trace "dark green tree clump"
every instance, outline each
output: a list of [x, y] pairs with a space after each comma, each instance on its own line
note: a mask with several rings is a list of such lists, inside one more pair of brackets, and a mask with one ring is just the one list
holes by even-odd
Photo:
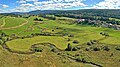
[[120, 51], [120, 46], [118, 46], [114, 48], [117, 50]]
[[35, 18], [34, 21], [43, 21], [43, 19], [41, 19]]
[[68, 43], [68, 45], [66, 49], [64, 50], [69, 51], [77, 51], [78, 50], [77, 47], [74, 47], [69, 44], [71, 43]]
[[80, 42], [78, 40], [74, 40], [73, 43], [78, 44]]
[[44, 50], [41, 48], [37, 47], [33, 49], [35, 50], [33, 51], [38, 52], [42, 52]]
[[102, 48], [106, 51], [109, 51], [111, 49], [107, 46], [105, 46]]

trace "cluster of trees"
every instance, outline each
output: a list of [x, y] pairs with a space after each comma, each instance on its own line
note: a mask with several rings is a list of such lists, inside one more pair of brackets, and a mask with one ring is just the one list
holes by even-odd
[[106, 32], [101, 32], [100, 34], [103, 36], [111, 36]]
[[33, 49], [33, 51], [38, 52], [42, 52], [44, 50], [41, 48], [37, 47]]
[[41, 19], [38, 18], [35, 18], [34, 21], [43, 21], [43, 19], [39, 18]]
[[[105, 17], [110, 18], [108, 17], [116, 18], [120, 18], [120, 13], [119, 15], [120, 11], [118, 8], [118, 10], [114, 10], [110, 9], [112, 10], [100, 9], [84, 9], [82, 10], [76, 10], [62, 11], [57, 11], [57, 13], [53, 13], [57, 15], [55, 16], [61, 16], [61, 14], [65, 16], [65, 14], [77, 14], [78, 15], [79, 14], [81, 16], [99, 16], [103, 17], [107, 18]], [[72, 17], [74, 16], [69, 16]]]
[[89, 40], [91, 41], [86, 44], [90, 46], [97, 43], [99, 41], [95, 40]]
[[53, 15], [44, 15], [41, 17], [46, 18], [52, 20], [56, 20], [56, 17]]
[[109, 51], [110, 49], [110, 47], [108, 46], [101, 46], [103, 47], [97, 46], [91, 46], [84, 49], [87, 51], [102, 51], [100, 50]]
[[6, 34], [2, 32], [1, 34], [0, 32], [0, 43], [1, 45], [5, 43], [5, 42], [9, 40], [9, 38], [5, 36], [8, 36]]
[[66, 49], [64, 50], [69, 51], [77, 51], [79, 48], [72, 46], [69, 42], [68, 45]]

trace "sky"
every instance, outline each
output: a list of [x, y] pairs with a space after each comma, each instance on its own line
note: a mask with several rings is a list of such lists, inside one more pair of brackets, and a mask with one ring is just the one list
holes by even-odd
[[16, 12], [27, 12], [37, 10], [72, 10], [87, 9], [120, 9], [120, 0], [0, 0], [0, 13]]

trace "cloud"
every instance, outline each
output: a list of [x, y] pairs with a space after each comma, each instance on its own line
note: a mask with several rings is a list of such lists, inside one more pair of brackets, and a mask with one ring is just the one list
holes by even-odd
[[[50, 0], [46, 1], [32, 0], [20, 0], [16, 2], [20, 4], [20, 5], [15, 8], [14, 11], [19, 12], [23, 11], [21, 12], [25, 11], [24, 12], [28, 11], [27, 12], [29, 11], [36, 10], [57, 10], [66, 8], [75, 7], [83, 7], [87, 6], [83, 3], [81, 2], [86, 0]], [[33, 3], [28, 3], [28, 2], [32, 2]]]
[[29, 3], [23, 4], [22, 4], [19, 6], [9, 11], [12, 12], [14, 11], [15, 12], [27, 12], [31, 10], [31, 8], [35, 5]]
[[21, 4], [20, 7], [31, 7], [35, 5], [28, 3], [26, 4]]
[[23, 3], [26, 3], [26, 1], [22, 0], [16, 2], [21, 4]]
[[47, 9], [60, 9], [72, 7], [79, 7], [77, 6], [81, 7], [85, 7], [86, 5], [83, 3], [81, 2], [85, 0], [49, 0], [51, 1], [46, 1], [38, 2], [34, 2], [34, 5], [39, 6], [42, 8]]
[[24, 3], [31, 2], [37, 2], [39, 0], [20, 0], [16, 2], [22, 4]]
[[9, 6], [4, 4], [0, 4], [2, 5], [2, 8], [8, 8]]
[[120, 7], [120, 1], [118, 0], [105, 0], [101, 2], [100, 2], [92, 7], [92, 8], [101, 9], [119, 9]]
[[[26, 12], [34, 10], [59, 10], [67, 8], [80, 7], [86, 7], [87, 5], [81, 2], [86, 1], [84, 0], [49, 0], [45, 1], [33, 0], [20, 0], [15, 2], [18, 3], [19, 6], [14, 7], [16, 8], [6, 10], [6, 11], [11, 12]], [[4, 5], [4, 8], [10, 7], [6, 5], [7, 6]]]

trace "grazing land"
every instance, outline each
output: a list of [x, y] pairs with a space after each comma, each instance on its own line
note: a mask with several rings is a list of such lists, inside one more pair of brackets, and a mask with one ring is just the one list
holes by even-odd
[[119, 16], [112, 18], [111, 13], [110, 15], [106, 15], [106, 17], [102, 16], [97, 16], [93, 13], [90, 14], [89, 10], [85, 13], [89, 13], [88, 17], [86, 17], [86, 14], [81, 15], [80, 17], [73, 12], [73, 14], [64, 14], [64, 15], [59, 12], [60, 14], [52, 14], [34, 15], [28, 15], [27, 17], [23, 15], [14, 15], [8, 14], [7, 16], [3, 14], [4, 15], [0, 15], [0, 46], [0, 63], [1, 67], [119, 67], [120, 65], [120, 31], [119, 26], [120, 21]]

